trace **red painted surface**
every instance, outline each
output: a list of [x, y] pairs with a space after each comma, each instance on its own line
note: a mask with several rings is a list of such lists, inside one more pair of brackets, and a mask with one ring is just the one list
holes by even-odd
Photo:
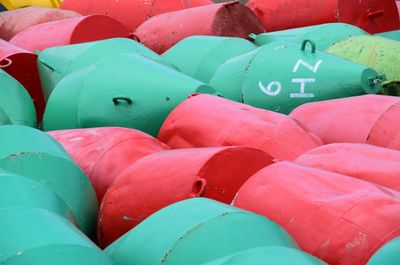
[[211, 2], [207, 0], [149, 0], [145, 1], [141, 0], [121, 0], [117, 1], [113, 0], [84, 0], [86, 1], [78, 0], [64, 0], [61, 5], [62, 9], [72, 10], [84, 15], [101, 14], [110, 16], [124, 24], [128, 29], [133, 31], [141, 24], [149, 18], [156, 15], [168, 12], [175, 11], [200, 5], [208, 4]]
[[127, 29], [118, 21], [107, 16], [99, 15], [94, 15], [82, 17], [74, 18], [41, 24], [33, 26], [21, 32], [12, 38], [10, 42], [29, 51], [42, 50], [52, 47], [99, 40], [117, 37], [126, 37], [129, 35]]
[[400, 191], [400, 152], [397, 151], [371, 145], [363, 144], [337, 143], [319, 147], [304, 154], [294, 161], [300, 164], [318, 168], [346, 175], [390, 188], [395, 190]]
[[243, 146], [256, 148], [266, 152], [275, 158], [291, 160], [294, 159], [303, 153], [322, 144], [318, 137], [316, 137], [305, 130], [295, 121], [286, 115], [253, 107], [221, 98], [216, 96], [206, 95], [196, 95], [186, 100], [171, 112], [162, 126], [158, 138], [163, 142], [174, 148], [206, 147], [219, 146]]
[[263, 26], [252, 11], [245, 6], [237, 2], [230, 2], [226, 3], [203, 6], [164, 14], [151, 18], [142, 24], [136, 29], [135, 34], [141, 41], [145, 45], [158, 53], [162, 53], [184, 38], [195, 35], [227, 36], [247, 38], [250, 33], [260, 33], [264, 32]]
[[45, 107], [45, 103], [42, 91], [36, 62], [37, 60], [37, 55], [35, 54], [15, 46], [6, 41], [0, 39], [0, 68], [1, 68], [21, 83], [29, 93], [34, 103], [37, 113], [38, 121], [41, 121]]
[[250, 0], [247, 5], [254, 11], [263, 23], [267, 31], [274, 31], [326, 23], [341, 22], [355, 25], [365, 30], [370, 33], [376, 33], [399, 29], [400, 27], [399, 15], [396, 11], [396, 6], [394, 0], [328, 0], [324, 1], [314, 0]]
[[89, 177], [95, 189], [99, 202], [101, 202], [104, 194], [115, 179], [121, 172], [141, 158], [149, 154], [167, 149], [167, 147], [151, 136], [137, 130], [117, 127], [105, 127], [103, 128], [80, 129], [53, 131], [47, 132], [53, 137], [63, 146], [75, 161]]
[[290, 162], [281, 162], [265, 168], [254, 175], [240, 189], [236, 198], [235, 206], [261, 214], [278, 223], [290, 233], [302, 249], [320, 258], [331, 265], [365, 265], [372, 254], [380, 248], [383, 244], [400, 235], [400, 193], [393, 190], [383, 188], [358, 179], [318, 169], [303, 166]]
[[400, 2], [398, 1], [396, 1], [396, 3], [398, 11], [399, 17], [400, 15]]
[[354, 97], [311, 103], [303, 105], [294, 110], [289, 116], [299, 121], [310, 131], [314, 133], [321, 138], [324, 143], [337, 143], [341, 142], [356, 143], [366, 143], [384, 147], [388, 147], [400, 133], [398, 125], [400, 124], [400, 98], [392, 96], [372, 95], [366, 95], [364, 96]]
[[81, 16], [77, 13], [72, 11], [62, 10], [54, 8], [40, 7], [36, 6], [33, 6], [4, 12], [0, 12], [0, 38], [5, 40], [9, 40], [22, 31], [30, 27], [38, 24], [51, 22]]
[[220, 148], [208, 148], [186, 149], [159, 152], [145, 157], [138, 161], [122, 173], [107, 192], [102, 203], [98, 223], [98, 239], [101, 246], [105, 247], [137, 225], [146, 218], [162, 208], [179, 201], [199, 196], [209, 198], [229, 204], [243, 183], [258, 170], [272, 163], [272, 157], [257, 149], [238, 147], [224, 147]]

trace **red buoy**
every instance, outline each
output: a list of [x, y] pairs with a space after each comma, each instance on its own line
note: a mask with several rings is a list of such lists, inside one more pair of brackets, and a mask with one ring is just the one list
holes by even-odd
[[0, 38], [8, 41], [20, 32], [32, 26], [39, 24], [81, 16], [81, 15], [75, 12], [67, 10], [62, 10], [55, 8], [53, 8], [34, 6], [27, 7], [3, 12], [0, 12]]
[[243, 146], [256, 148], [264, 151], [273, 157], [278, 159], [293, 160], [301, 154], [322, 144], [319, 138], [309, 133], [295, 121], [286, 115], [258, 108], [224, 99], [220, 97], [202, 94], [191, 97], [179, 105], [169, 115], [162, 126], [158, 136], [159, 140], [174, 148], [206, 147], [221, 146]]
[[38, 121], [40, 122], [42, 118], [44, 111], [45, 107], [45, 103], [37, 67], [37, 55], [28, 51], [13, 45], [6, 41], [0, 39], [0, 68], [5, 71], [19, 81], [29, 93], [32, 99], [36, 109]]
[[202, 148], [165, 151], [152, 154], [141, 159], [120, 174], [115, 182], [107, 192], [102, 203], [98, 223], [98, 239], [101, 246], [105, 247], [137, 225], [149, 216], [162, 208], [179, 201], [195, 197], [204, 197], [230, 204], [242, 184], [251, 176], [260, 169], [272, 163], [272, 158], [260, 150], [242, 147], [223, 147], [221, 148]]
[[98, 14], [107, 15], [119, 21], [123, 24], [130, 30], [134, 30], [141, 24], [149, 18], [156, 15], [183, 9], [212, 3], [211, 0], [145, 0], [147, 1], [139, 0], [120, 0], [116, 1], [112, 0], [84, 0], [86, 1], [78, 0], [64, 0], [61, 4], [61, 9], [72, 10], [84, 15]]
[[128, 167], [134, 163], [139, 159], [149, 154], [167, 149], [168, 147], [159, 142], [158, 140], [140, 131], [132, 129], [115, 127], [105, 127], [101, 128], [79, 129], [54, 131], [47, 132], [53, 137], [63, 146], [75, 161], [89, 177], [95, 189], [99, 203], [104, 195], [104, 194], [117, 176]]
[[128, 31], [120, 22], [107, 16], [101, 15], [90, 15], [92, 16], [79, 17], [41, 24], [36, 25], [26, 29], [15, 36], [10, 41], [10, 42], [29, 51], [42, 50], [50, 47], [67, 45], [118, 37], [128, 37]]
[[226, 36], [238, 37], [243, 38], [247, 38], [250, 33], [263, 33], [264, 29], [262, 24], [251, 10], [237, 1], [224, 3], [209, 5], [172, 12], [159, 15], [148, 20], [139, 26], [134, 33], [140, 40], [143, 44], [158, 53], [162, 53], [180, 41], [187, 37], [195, 35]]
[[394, 0], [324, 0], [326, 1], [315, 0], [250, 0], [247, 5], [256, 13], [268, 31], [275, 31], [327, 23], [341, 22], [355, 25], [372, 34], [399, 29], [400, 25], [399, 17]]
[[366, 143], [384, 147], [388, 147], [400, 133], [398, 129], [398, 124], [400, 124], [400, 98], [393, 96], [371, 95], [362, 96], [331, 100], [311, 103], [303, 105], [294, 110], [289, 116], [299, 121], [310, 131], [314, 133], [321, 138], [324, 143], [338, 143], [342, 142], [353, 143]]
[[327, 171], [299, 165], [292, 162], [281, 162], [265, 168], [254, 175], [240, 189], [236, 198], [235, 206], [260, 214], [279, 224], [291, 234], [302, 249], [332, 265], [365, 265], [369, 259], [379, 248], [392, 239], [400, 235], [400, 193], [365, 181]]
[[295, 162], [304, 165], [318, 168], [346, 175], [367, 181], [400, 191], [400, 152], [372, 145], [364, 144], [338, 143], [318, 147], [305, 153], [296, 159]]

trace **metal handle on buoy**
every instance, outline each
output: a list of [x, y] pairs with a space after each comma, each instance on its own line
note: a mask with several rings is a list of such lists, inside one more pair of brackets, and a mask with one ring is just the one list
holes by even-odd
[[314, 53], [316, 52], [316, 46], [314, 42], [310, 40], [307, 39], [302, 42], [301, 50], [304, 51], [305, 51], [305, 49], [308, 42], [310, 44], [312, 49], [311, 52]]
[[121, 101], [125, 101], [129, 104], [127, 105], [131, 105], [133, 102], [131, 98], [123, 96], [116, 96], [118, 97], [113, 97], [112, 102], [113, 100], [114, 105], [119, 105]]

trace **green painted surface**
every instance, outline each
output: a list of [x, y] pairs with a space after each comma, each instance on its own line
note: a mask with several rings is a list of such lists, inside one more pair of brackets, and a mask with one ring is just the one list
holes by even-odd
[[167, 207], [157, 212], [105, 249], [105, 253], [111, 256], [116, 265], [126, 265], [130, 264], [141, 265], [157, 265], [161, 264], [170, 265], [195, 265], [200, 264], [247, 249], [264, 246], [281, 246], [297, 248], [296, 244], [286, 231], [275, 223], [261, 216], [236, 208], [207, 199], [197, 198], [180, 202]]
[[47, 210], [57, 214], [67, 219], [72, 223], [77, 225], [75, 217], [70, 209], [61, 198], [43, 184], [25, 177], [7, 172], [7, 171], [0, 170], [0, 208], [37, 208]]
[[376, 252], [371, 258], [368, 262], [367, 265], [395, 265], [399, 264], [400, 258], [400, 237], [398, 237], [387, 243]]
[[44, 130], [109, 126], [118, 126], [139, 129], [156, 137], [164, 120], [175, 107], [193, 93], [215, 93], [211, 87], [176, 70], [139, 55], [127, 54], [115, 56], [112, 61], [105, 60], [76, 72], [70, 74], [59, 83], [53, 92], [48, 101], [43, 120], [43, 126]]
[[7, 115], [1, 107], [0, 109], [0, 125], [11, 125], [12, 123]]
[[227, 60], [255, 49], [258, 47], [245, 39], [229, 37], [203, 36], [193, 36], [185, 39], [176, 44], [162, 55], [165, 60], [175, 66], [181, 71], [186, 74], [207, 83], [209, 82], [216, 69]]
[[395, 31], [390, 31], [377, 34], [375, 34], [375, 36], [382, 37], [393, 40], [398, 41], [400, 41], [400, 30], [393, 30]]
[[317, 50], [313, 50], [312, 42], [307, 41], [301, 46], [295, 43], [283, 42], [275, 42], [262, 46], [255, 50], [227, 61], [217, 70], [210, 83], [214, 89], [228, 99], [245, 103], [253, 106], [287, 114], [300, 105], [311, 102], [380, 92], [383, 77], [372, 69]]
[[276, 41], [281, 41], [294, 42], [301, 45], [303, 41], [307, 39], [312, 41], [315, 43], [318, 50], [325, 50], [333, 44], [339, 41], [342, 41], [354, 36], [369, 35], [368, 33], [359, 28], [355, 26], [344, 23], [328, 23], [314, 26], [302, 27], [298, 28], [272, 32], [255, 35], [251, 34], [251, 38], [253, 38], [255, 43], [260, 46]]
[[115, 55], [125, 53], [129, 53], [138, 54], [159, 62], [164, 63], [162, 57], [138, 42], [125, 38], [115, 38], [111, 39], [57, 47], [47, 49], [39, 54], [38, 63], [38, 67], [45, 98], [47, 100], [52, 91], [59, 81], [69, 73], [106, 59], [112, 60]]
[[384, 73], [388, 79], [383, 85], [383, 94], [396, 95], [400, 95], [400, 73], [399, 69], [400, 61], [400, 42], [376, 36], [360, 36], [358, 37], [354, 37], [344, 41], [335, 44], [326, 50], [327, 52], [341, 57], [346, 59], [372, 68], [379, 72]]
[[77, 265], [112, 265], [110, 259], [106, 256], [87, 238], [78, 230], [64, 218], [45, 210], [29, 208], [10, 208], [6, 209], [0, 209], [0, 248], [0, 264], [5, 265], [41, 265], [45, 264], [60, 265], [72, 264]]
[[28, 126], [33, 127], [37, 127], [37, 122], [36, 111], [31, 98], [29, 94], [21, 84], [11, 76], [7, 74], [7, 73], [0, 69], [0, 91], [1, 95], [0, 100], [0, 107], [3, 111], [3, 115], [1, 115], [1, 122], [4, 123], [4, 112], [12, 124]]
[[263, 265], [267, 264], [276, 265], [327, 265], [326, 263], [304, 252], [292, 248], [278, 247], [263, 247], [251, 249], [236, 253], [230, 256], [224, 257], [215, 261], [204, 264], [205, 265], [243, 265], [247, 264], [252, 265]]

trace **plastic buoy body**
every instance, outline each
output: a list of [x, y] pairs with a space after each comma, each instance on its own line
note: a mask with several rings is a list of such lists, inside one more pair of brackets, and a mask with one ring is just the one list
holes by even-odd
[[388, 147], [400, 150], [400, 147], [395, 144], [396, 137], [400, 137], [397, 125], [400, 121], [399, 113], [400, 109], [400, 102], [398, 97], [377, 95], [365, 95], [363, 96], [355, 97], [325, 101], [306, 104], [295, 109], [290, 115], [294, 119], [300, 121], [306, 129], [312, 132], [319, 137], [325, 144], [334, 143], [366, 143], [383, 147]]
[[297, 28], [279, 31], [265, 33], [257, 35], [252, 35], [251, 37], [257, 45], [261, 46], [275, 41], [283, 41], [294, 42], [300, 44], [305, 40], [310, 40], [316, 44], [317, 49], [324, 50], [328, 48], [333, 44], [339, 41], [347, 39], [354, 36], [364, 35], [368, 35], [368, 33], [355, 26], [349, 24], [343, 23], [328, 23], [326, 24]]
[[[197, 265], [247, 249], [266, 246], [279, 246], [296, 248], [296, 244], [282, 228], [264, 217], [236, 208], [210, 200], [201, 198], [188, 200], [177, 203], [158, 211], [107, 248], [104, 252], [111, 257], [116, 265], [125, 265], [136, 263], [146, 265], [167, 264], [181, 265], [188, 264]], [[194, 249], [202, 255], [194, 255], [189, 249]], [[154, 237], [148, 235], [159, 235]], [[149, 243], [152, 247], [148, 248]]]
[[386, 242], [400, 235], [398, 224], [400, 220], [398, 213], [400, 209], [400, 193], [392, 190], [350, 177], [323, 170], [303, 166], [290, 162], [280, 162], [265, 168], [254, 175], [243, 185], [235, 199], [235, 206], [258, 213], [278, 223], [290, 233], [303, 250], [318, 257], [331, 265], [361, 265], [366, 264], [372, 254]]
[[2, 96], [0, 99], [0, 107], [4, 112], [10, 120], [12, 124], [29, 126], [33, 127], [37, 127], [37, 121], [35, 108], [32, 100], [29, 94], [21, 84], [11, 76], [7, 74], [7, 73], [0, 69], [0, 89]]
[[109, 257], [103, 254], [99, 248], [81, 233], [71, 224], [63, 218], [53, 213], [41, 209], [27, 208], [4, 208], [0, 210], [0, 224], [2, 228], [0, 232], [0, 263], [6, 265], [35, 264], [46, 264], [65, 265], [69, 264], [84, 265], [111, 265], [112, 263]]
[[242, 146], [256, 148], [264, 151], [275, 158], [290, 160], [294, 159], [301, 154], [322, 144], [319, 138], [309, 133], [300, 126], [297, 122], [285, 115], [260, 109], [214, 96], [208, 95], [196, 95], [186, 100], [173, 110], [164, 123], [157, 138], [173, 148], [207, 147], [220, 146]]
[[28, 7], [0, 13], [0, 28], [2, 29], [0, 32], [0, 38], [7, 41], [11, 39], [20, 32], [32, 26], [39, 24], [44, 23], [71, 18], [77, 17], [81, 16], [77, 13], [72, 11], [43, 7], [33, 6]]
[[[274, 31], [307, 26], [316, 25], [324, 23], [341, 22], [351, 24], [357, 26], [370, 33], [377, 33], [392, 30], [399, 29], [400, 25], [399, 15], [396, 11], [395, 1], [389, 0], [376, 1], [374, 0], [328, 0], [323, 2], [316, 0], [272, 0], [268, 1], [260, 0], [250, 0], [247, 4], [258, 16], [268, 31]], [[275, 14], [279, 14], [278, 18]]]
[[390, 31], [381, 33], [379, 34], [375, 34], [375, 36], [383, 37], [389, 39], [397, 41], [400, 41], [400, 30], [393, 30], [395, 31]]
[[17, 9], [29, 6], [41, 6], [46, 7], [57, 8], [59, 7], [62, 0], [2, 0], [2, 3], [8, 10]]
[[[177, 43], [187, 37], [198, 35], [225, 36], [246, 38], [251, 33], [263, 33], [264, 29], [261, 23], [250, 9], [237, 2], [230, 2], [228, 3], [216, 4], [177, 11], [159, 15], [148, 20], [142, 24], [136, 29], [135, 34], [143, 44], [158, 53], [163, 53]], [[203, 23], [198, 23], [199, 20]]]
[[304, 165], [322, 169], [346, 175], [367, 181], [396, 190], [400, 192], [400, 167], [398, 163], [400, 160], [400, 152], [371, 145], [362, 144], [338, 143], [334, 144], [325, 145], [309, 151], [297, 158], [294, 162]]
[[376, 36], [359, 36], [357, 37], [353, 37], [343, 41], [336, 43], [327, 49], [327, 52], [351, 61], [365, 65], [385, 74], [387, 79], [384, 83], [385, 88], [383, 90], [384, 94], [400, 95], [400, 71], [398, 71], [398, 66], [400, 63], [400, 42]]
[[156, 137], [164, 120], [172, 110], [192, 93], [214, 93], [213, 89], [201, 82], [171, 68], [139, 55], [131, 54], [123, 54], [113, 57], [113, 60], [105, 60], [70, 74], [59, 82], [49, 98], [43, 121], [43, 129], [50, 130], [112, 126], [118, 126], [138, 129]]
[[304, 252], [292, 248], [280, 247], [262, 247], [258, 248], [250, 249], [236, 253], [230, 256], [224, 257], [215, 261], [209, 262], [202, 265], [240, 265], [244, 264], [261, 265], [269, 264], [280, 265], [291, 265], [295, 264], [300, 265], [325, 265], [327, 264], [318, 259]]
[[6, 125], [0, 126], [0, 133], [2, 137], [0, 140], [0, 167], [13, 173], [35, 180], [44, 184], [58, 195], [67, 204], [74, 214], [81, 230], [87, 235], [92, 236], [94, 232], [98, 208], [98, 204], [95, 192], [87, 176], [81, 170], [78, 166], [73, 163], [70, 157], [58, 142], [48, 135], [38, 130], [26, 126]]
[[113, 57], [119, 54], [138, 54], [158, 62], [168, 65], [163, 59], [163, 58], [154, 52], [137, 42], [127, 38], [114, 38], [104, 40], [57, 47], [47, 49], [40, 53], [38, 60], [38, 67], [45, 99], [47, 100], [54, 88], [61, 79], [71, 72], [75, 71], [108, 58], [111, 60]]
[[158, 152], [147, 156], [141, 159], [121, 173], [107, 192], [102, 203], [98, 221], [98, 239], [101, 247], [105, 247], [140, 223], [152, 214], [169, 205], [179, 201], [195, 197], [205, 197], [229, 204], [232, 202], [236, 193], [245, 181], [260, 169], [272, 163], [273, 158], [260, 150], [242, 147], [224, 147], [220, 148], [207, 148], [185, 149]]
[[387, 243], [374, 254], [368, 262], [367, 265], [393, 265], [397, 263], [399, 261], [400, 257], [400, 237], [398, 237]]
[[29, 51], [43, 50], [50, 47], [66, 45], [118, 37], [128, 37], [128, 30], [119, 22], [107, 16], [99, 15], [92, 15], [89, 16], [73, 18], [36, 25], [26, 29], [15, 36], [10, 40], [10, 42]]
[[69, 220], [72, 224], [77, 225], [76, 218], [71, 210], [61, 198], [43, 184], [25, 177], [17, 175], [1, 170], [0, 173], [0, 208], [34, 208], [46, 210], [52, 212]]
[[38, 121], [41, 121], [45, 107], [45, 103], [41, 87], [40, 80], [37, 68], [37, 55], [26, 50], [20, 48], [0, 39], [0, 68], [19, 81], [22, 85], [28, 92], [33, 100], [36, 109]]
[[219, 66], [229, 59], [250, 51], [256, 48], [256, 46], [247, 40], [239, 38], [207, 36], [192, 36], [194, 37], [189, 37], [179, 42], [168, 50], [162, 55], [165, 60], [169, 62], [183, 72], [204, 82], [208, 83]]
[[211, 0], [172, 0], [164, 1], [150, 0], [146, 1], [136, 0], [121, 0], [117, 1], [105, 0], [101, 1], [91, 0], [82, 1], [76, 0], [64, 0], [61, 4], [61, 9], [73, 10], [84, 15], [101, 14], [110, 16], [113, 18], [118, 20], [126, 26], [130, 30], [135, 30], [138, 26], [151, 17], [157, 15], [164, 13], [212, 3]]
[[65, 148], [72, 158], [88, 176], [97, 194], [98, 201], [101, 202], [104, 194], [119, 174], [134, 163], [139, 159], [154, 152], [162, 151], [169, 148], [168, 147], [149, 135], [139, 131], [131, 129], [114, 127], [105, 127], [101, 128], [80, 129], [70, 130], [52, 131], [47, 132], [60, 143]]
[[361, 95], [368, 93], [374, 94], [381, 90], [381, 84], [386, 76], [368, 67], [345, 60], [316, 50], [316, 45], [312, 41], [304, 40], [302, 45], [286, 42], [274, 42], [262, 46], [255, 50], [232, 59], [220, 66], [210, 81], [210, 85], [227, 98], [257, 107], [266, 109], [286, 114], [290, 113], [294, 108], [309, 102]]

